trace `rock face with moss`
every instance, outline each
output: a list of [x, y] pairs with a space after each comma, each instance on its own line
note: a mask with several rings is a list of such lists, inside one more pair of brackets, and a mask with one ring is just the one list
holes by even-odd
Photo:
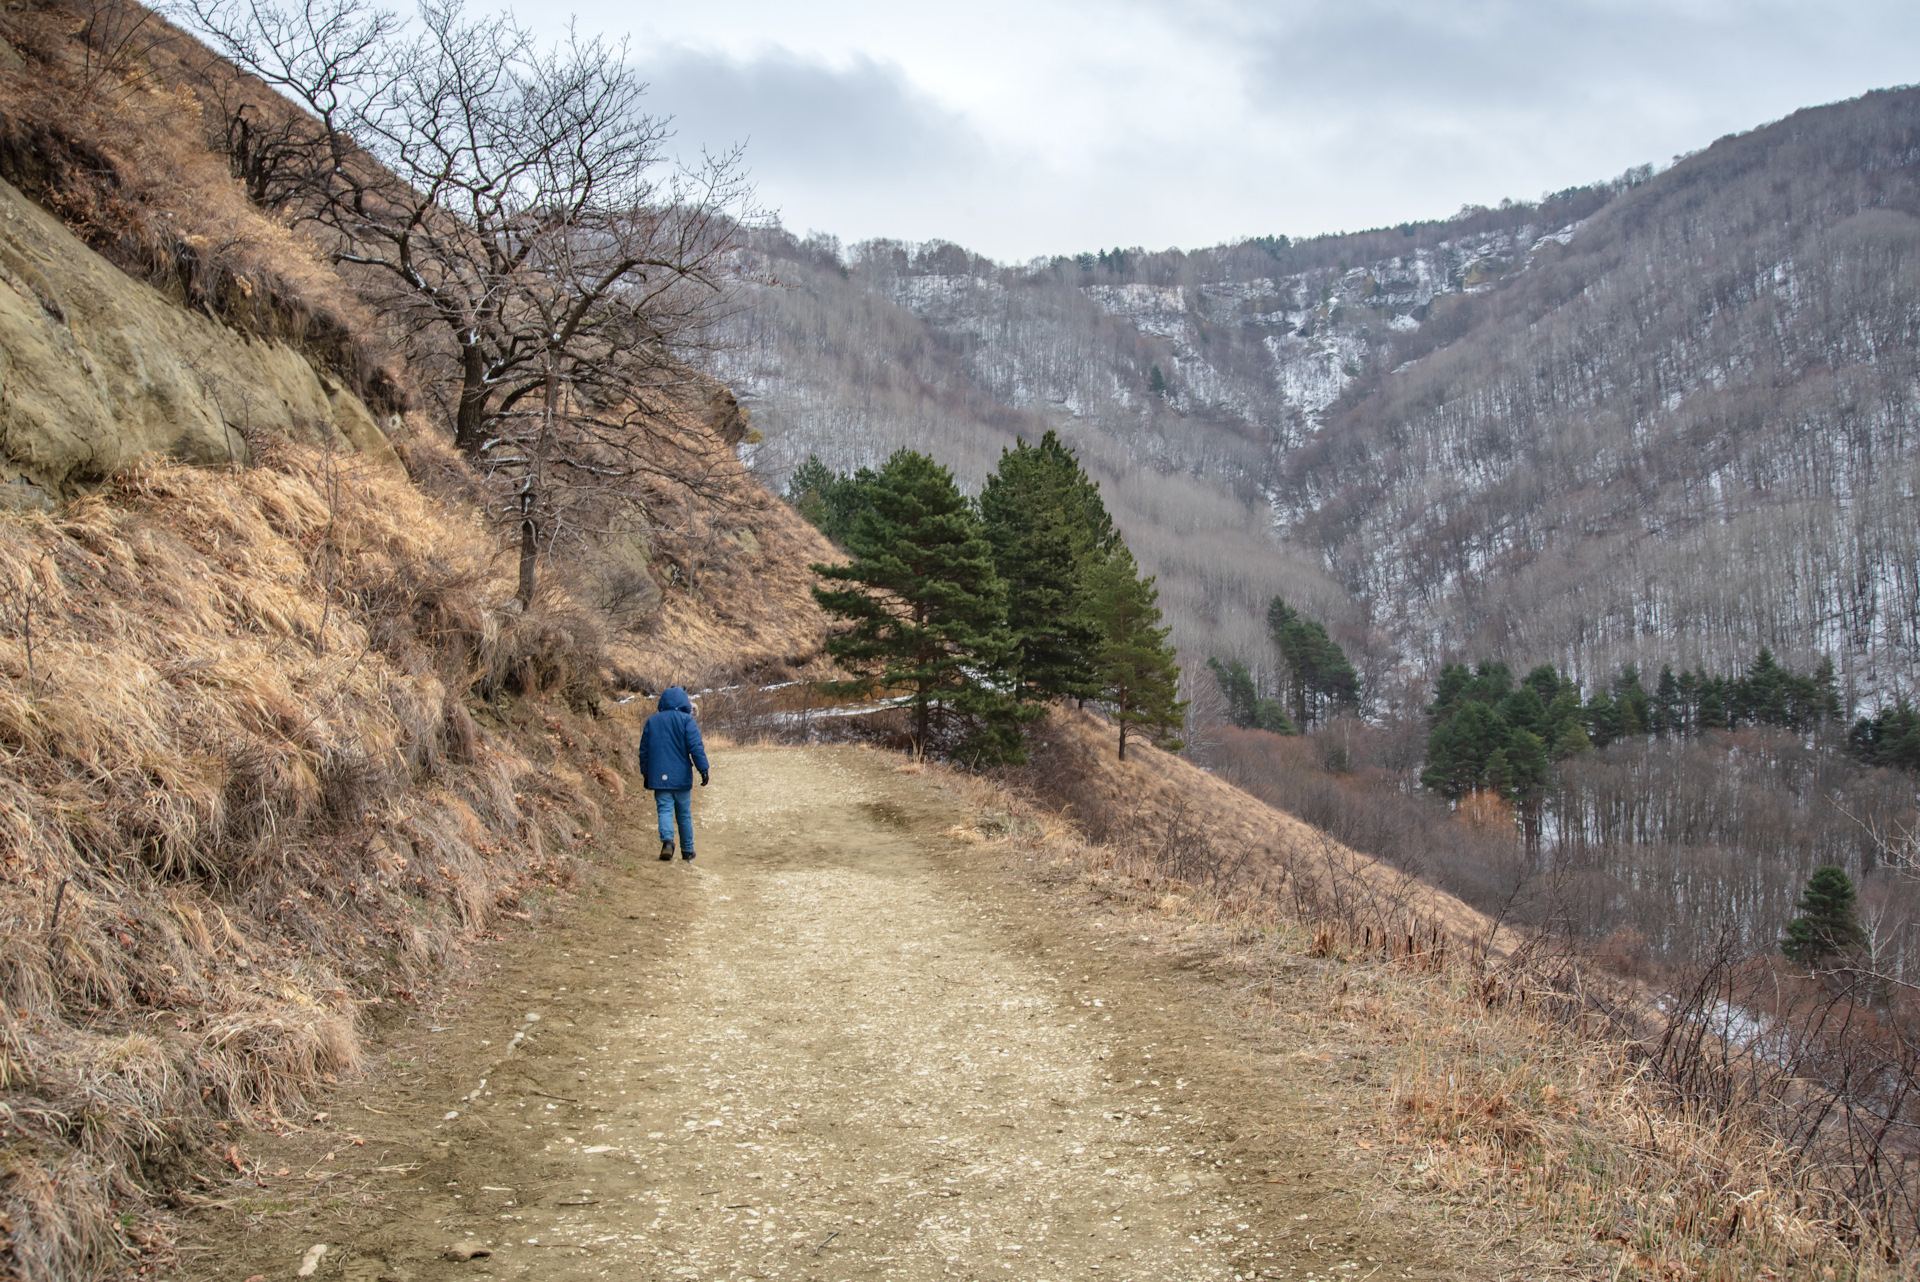
[[399, 464], [385, 433], [362, 401], [284, 344], [243, 337], [223, 324], [184, 309], [104, 260], [11, 185], [0, 183], [0, 472], [0, 495], [16, 506], [45, 506], [146, 457], [161, 456], [201, 465], [249, 462], [252, 441], [268, 436], [334, 446]]

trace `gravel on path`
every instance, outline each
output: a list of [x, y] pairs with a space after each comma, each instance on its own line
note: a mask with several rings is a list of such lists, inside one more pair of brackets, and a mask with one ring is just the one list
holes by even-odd
[[1198, 976], [1073, 918], [956, 834], [968, 818], [933, 784], [876, 750], [751, 748], [716, 755], [713, 787], [695, 792], [698, 860], [657, 863], [648, 805], [631, 806], [630, 861], [569, 927], [519, 950], [439, 1042], [419, 1083], [361, 1099], [384, 1138], [381, 1158], [328, 1213], [240, 1236], [213, 1253], [206, 1277], [288, 1273], [306, 1242], [332, 1242], [318, 1275], [387, 1280], [488, 1276], [551, 1279], [1271, 1279], [1452, 1277], [1325, 1147], [1307, 1093], [1277, 1089], [1205, 1009]]

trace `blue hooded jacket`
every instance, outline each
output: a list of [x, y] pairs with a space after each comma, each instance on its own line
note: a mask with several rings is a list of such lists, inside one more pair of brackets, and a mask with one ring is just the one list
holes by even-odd
[[704, 780], [709, 775], [709, 765], [700, 731], [691, 713], [690, 701], [683, 688], [669, 687], [659, 698], [659, 710], [647, 720], [639, 745], [638, 754], [648, 790], [674, 791], [692, 787], [692, 764]]

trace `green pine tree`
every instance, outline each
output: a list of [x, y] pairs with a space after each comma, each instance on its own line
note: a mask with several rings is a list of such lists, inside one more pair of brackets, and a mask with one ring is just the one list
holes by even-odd
[[1582, 714], [1588, 735], [1593, 745], [1604, 749], [1620, 735], [1620, 720], [1619, 713], [1611, 694], [1605, 687], [1596, 689], [1589, 698]]
[[1269, 603], [1268, 629], [1288, 674], [1292, 720], [1304, 730], [1330, 711], [1357, 706], [1361, 681], [1339, 646], [1327, 634], [1323, 625], [1302, 615], [1277, 596]]
[[786, 497], [801, 515], [835, 543], [844, 546], [859, 513], [867, 506], [866, 487], [874, 478], [872, 470], [862, 467], [850, 475], [835, 472], [820, 461], [817, 455], [809, 455], [807, 461], [794, 471], [789, 480]]
[[1870, 765], [1920, 772], [1920, 712], [1903, 696], [1890, 707], [1885, 707], [1873, 718], [1860, 718], [1849, 735], [1849, 747], [1856, 756]]
[[1622, 738], [1637, 737], [1647, 733], [1651, 702], [1642, 685], [1640, 673], [1636, 665], [1629, 663], [1624, 666], [1615, 681], [1613, 689], [1617, 736]]
[[1828, 865], [1814, 870], [1798, 906], [1803, 914], [1789, 923], [1780, 947], [1789, 960], [1811, 969], [1829, 956], [1842, 956], [1864, 943], [1865, 935], [1855, 911], [1856, 889], [1845, 871], [1838, 866]]
[[1170, 629], [1162, 624], [1154, 578], [1140, 579], [1133, 556], [1122, 544], [1090, 569], [1084, 615], [1100, 637], [1096, 658], [1100, 700], [1108, 706], [1119, 729], [1119, 758], [1123, 760], [1128, 739], [1155, 741], [1174, 751], [1181, 745], [1171, 736], [1183, 721], [1186, 703], [1177, 698], [1179, 671], [1172, 649], [1166, 644]]
[[1107, 553], [1113, 527], [1097, 489], [1072, 454], [1050, 430], [1037, 446], [1021, 441], [1003, 453], [997, 471], [985, 481], [978, 504], [998, 575], [1007, 585], [1008, 620], [1017, 644], [1016, 673], [1021, 696], [1035, 703], [1061, 697], [1090, 698], [1097, 690], [1092, 655], [1098, 639], [1081, 612], [1088, 566]]
[[1705, 676], [1704, 669], [1696, 672], [1699, 693], [1696, 726], [1697, 730], [1724, 730], [1730, 728], [1730, 710], [1728, 704], [1727, 682], [1722, 678]]
[[1791, 723], [1791, 673], [1779, 665], [1768, 648], [1762, 647], [1743, 676], [1731, 683], [1730, 716], [1735, 722], [1748, 721], [1770, 726], [1785, 726]]
[[1816, 722], [1839, 718], [1841, 710], [1836, 671], [1831, 656], [1823, 655], [1817, 666], [1812, 679], [1813, 693], [1810, 720]]
[[1161, 368], [1155, 363], [1151, 368], [1148, 383], [1148, 390], [1153, 395], [1164, 398], [1167, 390], [1167, 382]]
[[1464, 699], [1430, 731], [1426, 764], [1421, 777], [1423, 786], [1452, 800], [1497, 784], [1494, 775], [1504, 771], [1511, 730], [1498, 711], [1479, 699]]
[[1006, 675], [1016, 646], [1005, 624], [1005, 584], [995, 575], [990, 548], [978, 517], [946, 469], [924, 454], [904, 449], [894, 454], [864, 487], [867, 505], [858, 515], [845, 541], [853, 560], [843, 566], [813, 565], [820, 578], [845, 587], [816, 586], [812, 592], [824, 611], [854, 626], [826, 643], [828, 652], [863, 679], [829, 684], [835, 693], [857, 693], [872, 686], [907, 691], [916, 749], [925, 751], [937, 725], [960, 719], [971, 731], [959, 754], [975, 761], [1020, 760], [1019, 724], [1025, 715]]
[[1681, 683], [1675, 676], [1671, 665], [1663, 665], [1653, 700], [1648, 726], [1650, 732], [1661, 737], [1684, 732], [1683, 700]]
[[1260, 729], [1283, 735], [1296, 733], [1279, 701], [1260, 695], [1253, 677], [1239, 660], [1231, 660], [1224, 664], [1217, 658], [1209, 657], [1208, 665], [1227, 703], [1228, 719], [1235, 726], [1245, 729]]

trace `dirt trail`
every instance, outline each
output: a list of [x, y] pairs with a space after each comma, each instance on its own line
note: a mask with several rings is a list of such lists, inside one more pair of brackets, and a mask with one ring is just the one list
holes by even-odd
[[[698, 861], [663, 865], [639, 806], [625, 866], [565, 929], [516, 948], [450, 1027], [397, 1038], [387, 1053], [390, 1070], [329, 1105], [331, 1121], [264, 1151], [260, 1193], [227, 1199], [234, 1216], [206, 1218], [199, 1277], [291, 1276], [311, 1244], [329, 1245], [313, 1276], [399, 1280], [480, 1276], [651, 1279], [1199, 1279], [1452, 1277], [1338, 1157], [1306, 1086], [1287, 1082], [1285, 1047], [1249, 1047], [1208, 1011], [1220, 988], [1140, 941], [1064, 911], [1024, 877], [947, 833], [966, 819], [937, 788], [876, 751], [820, 748], [731, 751], [717, 757], [713, 788], [695, 791]], [[457, 1263], [442, 1253], [462, 1242], [492, 1254]]]

